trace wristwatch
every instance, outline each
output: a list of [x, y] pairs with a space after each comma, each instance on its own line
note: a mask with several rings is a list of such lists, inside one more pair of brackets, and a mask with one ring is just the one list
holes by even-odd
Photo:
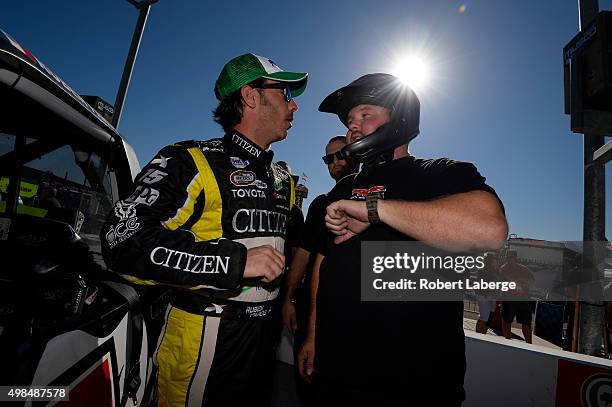
[[380, 223], [380, 218], [379, 218], [377, 209], [378, 199], [382, 197], [380, 193], [371, 193], [366, 196], [366, 205], [369, 223], [374, 224]]

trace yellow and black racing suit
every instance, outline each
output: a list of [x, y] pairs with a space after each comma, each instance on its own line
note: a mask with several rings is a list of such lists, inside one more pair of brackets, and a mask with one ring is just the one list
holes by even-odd
[[128, 280], [138, 284], [162, 284], [175, 287], [155, 356], [155, 362], [158, 368], [159, 405], [267, 405], [273, 358], [274, 331], [271, 326], [272, 302], [278, 294], [278, 288], [243, 279], [247, 249], [268, 244], [283, 252], [288, 217], [294, 196], [294, 185], [290, 175], [281, 167], [272, 162], [272, 152], [262, 150], [247, 138], [235, 132], [219, 139], [182, 142], [163, 148], [135, 179], [135, 190], [129, 198], [117, 202], [108, 218], [101, 235], [103, 254], [108, 266]]

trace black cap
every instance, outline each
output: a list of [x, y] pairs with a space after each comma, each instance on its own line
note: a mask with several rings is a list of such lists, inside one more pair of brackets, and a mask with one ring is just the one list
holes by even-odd
[[350, 110], [354, 107], [361, 104], [367, 104], [379, 106], [394, 110], [399, 100], [402, 99], [402, 93], [408, 91], [418, 102], [418, 99], [412, 90], [393, 75], [382, 73], [374, 73], [365, 75], [328, 95], [319, 106], [318, 111], [336, 114], [344, 125], [347, 126], [347, 117]]

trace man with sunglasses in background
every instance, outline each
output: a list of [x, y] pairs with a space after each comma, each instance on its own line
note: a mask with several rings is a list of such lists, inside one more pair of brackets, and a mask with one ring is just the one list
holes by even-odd
[[135, 179], [135, 190], [131, 196], [116, 203], [102, 231], [103, 253], [108, 266], [128, 280], [138, 284], [161, 284], [173, 287], [173, 297], [166, 313], [166, 322], [155, 355], [160, 405], [183, 406], [269, 406], [275, 333], [271, 324], [272, 304], [278, 293], [278, 284], [274, 284], [284, 269], [283, 247], [286, 236], [287, 219], [294, 201], [294, 183], [289, 173], [272, 161], [273, 155], [270, 145], [287, 137], [297, 105], [293, 98], [305, 90], [308, 74], [282, 71], [271, 59], [247, 53], [231, 60], [223, 68], [215, 84], [215, 95], [220, 102], [214, 112], [214, 120], [226, 131], [223, 137], [205, 141], [183, 141], [163, 148]]
[[[297, 353], [306, 337], [311, 299], [311, 271], [316, 251], [317, 241], [324, 238], [326, 231], [324, 221], [326, 207], [328, 203], [326, 194], [320, 194], [310, 204], [301, 237], [287, 273], [282, 293], [282, 316], [284, 325], [294, 338], [294, 356], [296, 371], [296, 377], [300, 377], [297, 371]], [[357, 163], [351, 160], [346, 160], [339, 152], [347, 143], [347, 136], [339, 135], [330, 139], [326, 146], [323, 161], [327, 165], [330, 176], [337, 182], [346, 176], [356, 171]], [[310, 392], [301, 381], [297, 379], [297, 387], [299, 395], [303, 404], [308, 404], [310, 399]]]
[[342, 155], [341, 150], [348, 142], [347, 137], [348, 136], [338, 135], [329, 140], [325, 150], [326, 154], [322, 157], [323, 161], [328, 167], [328, 171], [331, 177], [337, 182], [345, 176], [354, 173], [358, 168], [358, 163], [353, 160], [348, 159]]

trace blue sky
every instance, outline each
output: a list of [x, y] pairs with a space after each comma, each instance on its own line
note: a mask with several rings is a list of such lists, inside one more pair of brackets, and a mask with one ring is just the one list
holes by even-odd
[[[188, 0], [160, 0], [151, 10], [119, 128], [136, 150], [143, 165], [163, 146], [178, 140], [215, 138], [223, 134], [209, 113], [217, 105], [213, 92], [214, 81], [225, 61], [246, 51], [269, 57], [284, 69], [310, 72], [308, 90], [297, 99], [299, 109], [287, 140], [273, 146], [277, 159], [288, 161], [296, 174], [307, 173], [310, 200], [333, 185], [320, 158], [328, 138], [346, 131], [336, 117], [316, 111], [326, 94], [368, 72], [390, 72], [399, 56], [416, 52], [424, 54], [431, 67], [430, 85], [417, 92], [421, 100], [421, 134], [411, 145], [411, 152], [418, 157], [448, 157], [475, 163], [504, 201], [511, 231], [519, 236], [553, 240], [582, 240], [583, 191], [582, 136], [569, 131], [569, 117], [563, 113], [563, 79], [562, 48], [578, 31], [578, 8], [576, 0], [454, 1], [381, 0], [377, 2], [353, 0], [294, 2], [267, 1], [219, 2]], [[5, 1], [0, 16], [0, 26], [81, 94], [96, 94], [113, 104], [138, 13], [126, 0], [60, 0], [33, 2]], [[612, 236], [612, 211], [607, 203], [607, 236]], [[607, 167], [607, 200], [612, 199], [610, 163]], [[612, 9], [612, 1], [600, 1], [600, 9]]]

